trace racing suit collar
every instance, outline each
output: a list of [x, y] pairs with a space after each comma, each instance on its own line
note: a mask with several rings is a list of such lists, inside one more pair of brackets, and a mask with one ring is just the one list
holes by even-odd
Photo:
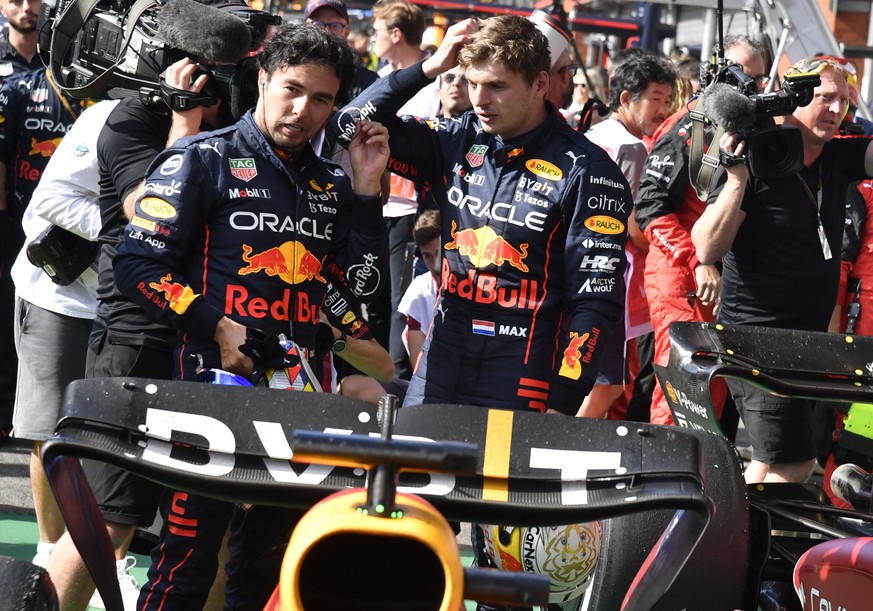
[[254, 109], [251, 109], [241, 118], [237, 124], [241, 133], [250, 146], [276, 167], [286, 171], [290, 168], [298, 170], [319, 159], [311, 146], [307, 143], [301, 153], [293, 157], [289, 156], [287, 161], [278, 155], [276, 150], [257, 124], [254, 117]]
[[530, 131], [511, 140], [504, 141], [500, 136], [495, 136], [497, 144], [493, 157], [496, 166], [500, 167], [516, 159], [541, 148], [551, 141], [552, 137], [560, 125], [560, 120], [556, 109], [550, 102], [546, 101], [547, 115], [543, 122]]

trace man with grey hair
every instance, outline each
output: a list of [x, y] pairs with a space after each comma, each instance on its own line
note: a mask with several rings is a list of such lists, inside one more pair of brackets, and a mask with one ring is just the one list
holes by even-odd
[[[776, 131], [796, 130], [801, 163], [797, 172], [759, 172], [749, 165], [745, 154], [753, 138], [738, 131], [726, 131], [719, 141], [722, 163], [714, 174], [705, 210], [690, 231], [700, 264], [712, 264], [723, 258], [722, 292], [716, 322], [733, 325], [826, 332], [836, 303], [841, 268], [839, 254], [846, 218], [845, 201], [848, 184], [873, 175], [873, 144], [866, 138], [835, 138], [850, 104], [850, 82], [854, 78], [838, 60], [826, 57], [809, 57], [787, 68], [785, 77], [819, 75], [809, 103], [793, 109]], [[727, 381], [752, 443], [752, 459], [745, 472], [745, 482], [805, 482], [813, 470], [816, 453], [810, 401], [797, 397], [774, 396], [754, 386], [731, 380]]]

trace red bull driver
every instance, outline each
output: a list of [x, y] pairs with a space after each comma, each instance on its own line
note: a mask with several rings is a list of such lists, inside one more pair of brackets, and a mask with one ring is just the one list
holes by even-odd
[[[377, 81], [337, 114], [335, 126], [346, 143], [355, 135], [354, 121], [362, 117], [386, 123], [391, 135], [391, 168], [432, 188], [441, 212], [443, 254], [442, 285], [434, 321], [404, 403], [457, 403], [575, 414], [594, 382], [608, 332], [623, 313], [626, 225], [633, 198], [623, 174], [601, 149], [567, 126], [545, 96], [549, 86], [549, 43], [529, 19], [500, 15], [482, 23], [467, 19], [449, 28], [439, 51], [426, 60]], [[426, 119], [394, 116], [398, 108], [423, 85], [457, 64], [465, 69], [473, 110], [458, 117]]]
[[[337, 98], [344, 99], [353, 77], [356, 57], [343, 41], [312, 25], [281, 26], [258, 56], [257, 105], [232, 126], [180, 140], [160, 154], [152, 164], [113, 265], [118, 288], [150, 314], [181, 331], [175, 353], [175, 376], [196, 382], [198, 368], [223, 369], [252, 379], [256, 364], [240, 350], [249, 336], [286, 334], [306, 353], [315, 347], [321, 307], [332, 313], [337, 300], [325, 300], [327, 281], [346, 285], [358, 300], [371, 300], [384, 280], [383, 262], [387, 261], [387, 232], [381, 215], [380, 180], [388, 158], [387, 132], [382, 126], [362, 121], [350, 151], [355, 189], [340, 166], [317, 156], [308, 142], [326, 123]], [[228, 609], [262, 609], [279, 576], [274, 550], [285, 541], [297, 515], [291, 510], [263, 506], [237, 511], [218, 501], [182, 492], [164, 497], [162, 512], [170, 522], [180, 516], [196, 528], [194, 536], [165, 528], [152, 557], [149, 578], [140, 595], [138, 608], [166, 611], [202, 608], [217, 569], [217, 553], [232, 513], [225, 597]]]
[[177, 368], [182, 379], [191, 379], [200, 365], [250, 376], [254, 363], [238, 349], [246, 341], [247, 328], [255, 328], [269, 335], [286, 334], [305, 350], [313, 347], [326, 286], [325, 275], [343, 281], [362, 302], [373, 298], [384, 279], [383, 263], [387, 261], [387, 234], [381, 217], [380, 180], [388, 159], [387, 131], [381, 125], [361, 121], [350, 150], [356, 188], [339, 166], [316, 156], [308, 141], [324, 125], [338, 96], [350, 85], [354, 64], [350, 51], [317, 28], [297, 25], [281, 28], [259, 57], [259, 104], [232, 127], [182, 140], [156, 157], [114, 265], [119, 288], [161, 320], [171, 323], [183, 333], [177, 352]]

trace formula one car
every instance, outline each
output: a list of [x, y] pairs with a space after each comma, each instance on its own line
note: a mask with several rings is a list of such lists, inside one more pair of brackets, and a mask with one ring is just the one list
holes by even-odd
[[[366, 469], [400, 473], [395, 502], [407, 508], [392, 520], [370, 514], [366, 529], [387, 542], [414, 538], [416, 514], [463, 522], [539, 526], [571, 524], [653, 510], [666, 517], [640, 563], [625, 570], [629, 582], [603, 596], [596, 609], [651, 609], [670, 587], [705, 533], [719, 531], [707, 527], [715, 510], [704, 491], [700, 437], [678, 429], [451, 405], [429, 405], [398, 410], [390, 441], [385, 440], [374, 406], [339, 396], [139, 379], [80, 380], [70, 386], [56, 435], [42, 446], [44, 463], [70, 532], [88, 565], [109, 610], [121, 608], [110, 545], [76, 456], [111, 462], [168, 485], [217, 498], [243, 503], [313, 507], [303, 556], [285, 560], [300, 567], [319, 565], [313, 560], [353, 523], [361, 507], [394, 507], [390, 501], [371, 503], [373, 481], [364, 493]], [[336, 588], [327, 582], [333, 574], [317, 570], [284, 572], [279, 590], [290, 592], [281, 609], [389, 608], [456, 611], [460, 598], [526, 605], [536, 604], [536, 585], [506, 588], [474, 572], [460, 570], [459, 554], [441, 535], [407, 544], [419, 550], [420, 562], [406, 553], [400, 567], [381, 552], [399, 544], [374, 545], [363, 538], [344, 540], [344, 558], [361, 558], [355, 566], [357, 588]], [[293, 593], [330, 592], [331, 601], [293, 599]], [[346, 512], [346, 518], [318, 519], [319, 512]], [[329, 432], [327, 441], [307, 437], [306, 431]], [[420, 566], [442, 566], [444, 570], [420, 571]], [[326, 498], [353, 489], [355, 496]]]
[[[868, 427], [873, 398], [873, 338], [860, 336], [702, 323], [676, 323], [670, 327], [671, 353], [668, 367], [654, 366], [678, 426], [708, 432], [720, 438], [725, 437], [712, 404], [710, 386], [726, 378], [747, 382], [777, 395], [836, 401], [849, 405], [849, 421], [854, 410], [859, 424], [840, 438], [840, 457], [854, 457], [868, 464], [873, 455], [873, 428]], [[749, 600], [744, 608], [801, 610], [866, 608], [873, 593], [873, 505], [871, 501], [873, 477], [855, 466], [844, 464], [831, 474], [826, 470], [825, 487], [832, 487], [837, 496], [849, 502], [855, 510], [834, 508], [822, 487], [810, 484], [755, 484], [747, 487], [752, 546], [748, 569], [758, 600]]]
[[[873, 340], [816, 334], [753, 330], [689, 324], [675, 326], [672, 363], [658, 372], [680, 425], [675, 427], [582, 419], [454, 405], [427, 405], [398, 410], [391, 435], [386, 436], [375, 406], [338, 396], [138, 379], [79, 380], [69, 387], [57, 434], [43, 445], [43, 460], [66, 521], [109, 609], [121, 609], [110, 544], [76, 456], [112, 462], [166, 485], [225, 500], [306, 508], [315, 516], [303, 545], [291, 544], [272, 609], [306, 610], [340, 608], [455, 610], [461, 597], [499, 604], [540, 605], [543, 585], [535, 580], [507, 588], [459, 568], [457, 549], [442, 535], [416, 539], [415, 515], [434, 522], [446, 520], [531, 527], [604, 521], [600, 557], [579, 608], [609, 611], [619, 609], [714, 610], [803, 608], [792, 587], [792, 574], [799, 566], [805, 601], [818, 607], [827, 588], [822, 576], [835, 574], [832, 557], [851, 567], [855, 585], [863, 585], [863, 537], [873, 534], [869, 513], [833, 508], [818, 487], [795, 485], [746, 487], [736, 449], [721, 435], [707, 388], [718, 377], [746, 378], [778, 392], [850, 401], [871, 399]], [[361, 557], [355, 588], [331, 588], [321, 570], [294, 570], [318, 565], [319, 549], [328, 549], [361, 512], [377, 506], [417, 508], [392, 519], [371, 515], [359, 527], [384, 541], [417, 547], [433, 571], [407, 571], [387, 561], [373, 544], [345, 558]], [[400, 478], [385, 503], [373, 503], [374, 475], [367, 488], [367, 469]], [[856, 554], [814, 551], [824, 538], [855, 545]], [[299, 598], [329, 591], [331, 600]]]

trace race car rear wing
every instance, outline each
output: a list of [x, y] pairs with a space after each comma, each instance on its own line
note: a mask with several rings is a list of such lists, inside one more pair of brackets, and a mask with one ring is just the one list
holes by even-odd
[[[42, 459], [71, 534], [110, 605], [116, 598], [110, 541], [76, 456], [111, 463], [163, 484], [221, 500], [306, 508], [339, 490], [366, 485], [364, 471], [342, 461], [333, 465], [303, 464], [294, 460], [294, 431], [324, 431], [338, 446], [351, 436], [380, 437], [375, 406], [341, 396], [130, 378], [78, 380], [68, 387], [56, 434], [42, 445]], [[517, 525], [558, 525], [602, 519], [650, 509], [679, 509], [632, 586], [624, 608], [648, 609], [667, 590], [704, 532], [713, 508], [704, 491], [704, 474], [698, 440], [681, 429], [455, 405], [426, 405], [399, 410], [392, 439], [436, 443], [443, 440], [476, 444], [479, 448], [472, 474], [404, 471], [397, 490], [417, 494], [431, 502], [450, 520]]]
[[733, 378], [753, 384], [776, 395], [850, 402], [873, 402], [873, 337], [746, 326], [734, 326], [711, 323], [676, 322], [670, 326], [671, 351], [668, 367], [654, 366], [677, 425], [724, 434], [716, 418], [710, 395], [710, 386], [716, 378]]

